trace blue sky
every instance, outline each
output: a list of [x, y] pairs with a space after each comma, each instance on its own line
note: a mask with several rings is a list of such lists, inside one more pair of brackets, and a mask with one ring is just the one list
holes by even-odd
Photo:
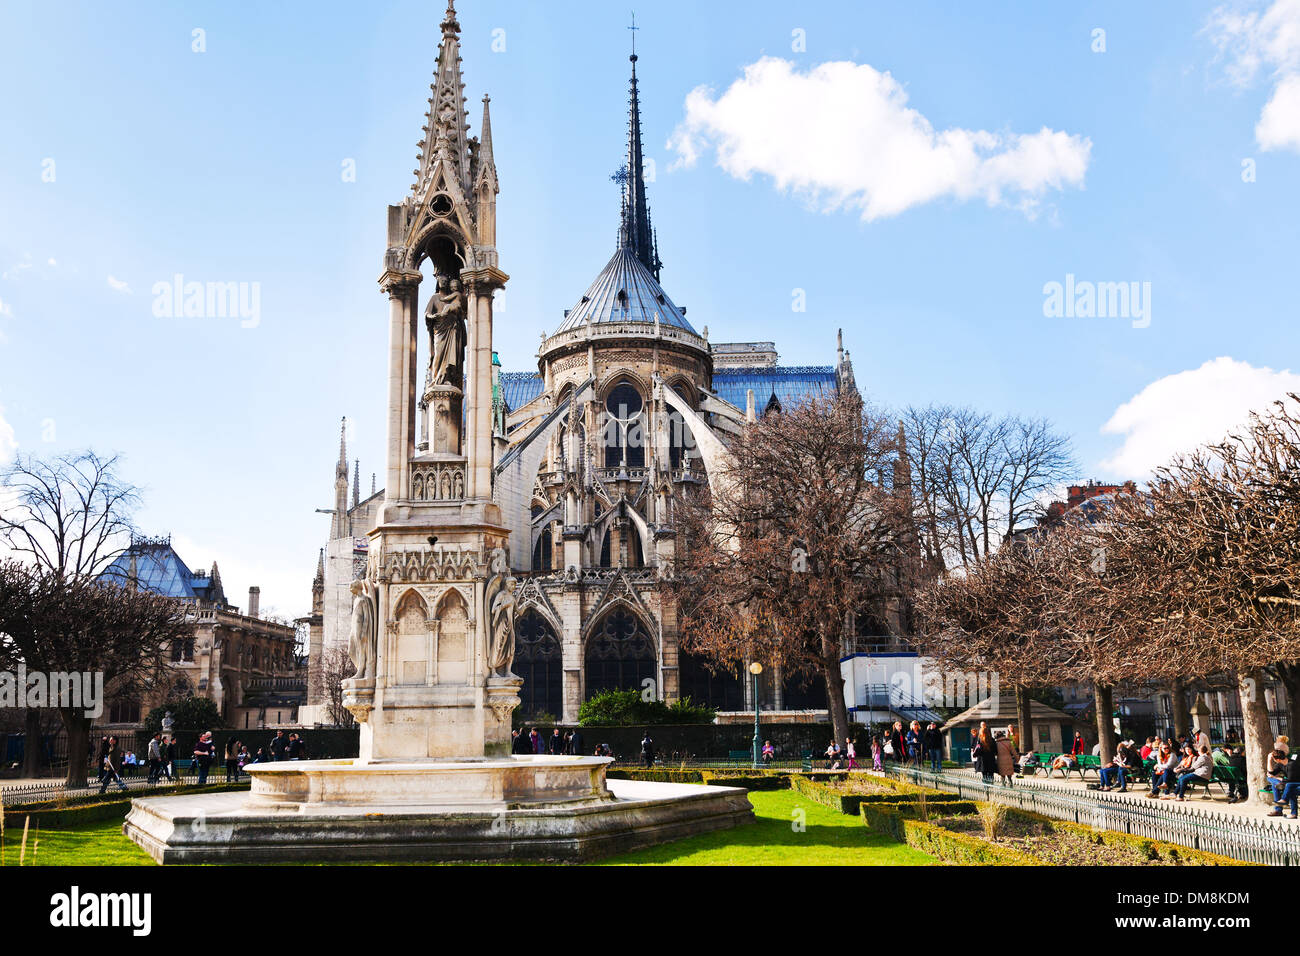
[[[1295, 0], [1224, 5], [1183, 1], [1134, 4], [659, 3], [637, 9], [643, 115], [666, 289], [715, 340], [775, 340], [785, 364], [830, 364], [840, 326], [862, 389], [887, 406], [940, 401], [1048, 417], [1073, 437], [1082, 478], [1137, 478], [1169, 451], [1209, 437], [1283, 389], [1294, 388], [1296, 207], [1300, 196], [1300, 7]], [[0, 19], [0, 433], [0, 456], [88, 447], [123, 454], [125, 476], [145, 486], [144, 531], [171, 534], [190, 565], [219, 562], [233, 601], [260, 583], [264, 603], [289, 616], [307, 612], [316, 551], [325, 535], [340, 415], [366, 476], [381, 469], [387, 306], [377, 287], [386, 209], [409, 190], [439, 34], [442, 4], [83, 4], [6, 2]], [[533, 369], [539, 333], [554, 328], [613, 251], [618, 195], [608, 176], [623, 160], [629, 9], [610, 3], [461, 2], [463, 64], [475, 133], [484, 91], [492, 94], [501, 264], [511, 276], [498, 316], [496, 343], [506, 369]], [[259, 283], [259, 319], [157, 317], [152, 289], [179, 273], [188, 280]], [[1082, 280], [1150, 283], [1150, 322], [1044, 315], [1045, 284]]]

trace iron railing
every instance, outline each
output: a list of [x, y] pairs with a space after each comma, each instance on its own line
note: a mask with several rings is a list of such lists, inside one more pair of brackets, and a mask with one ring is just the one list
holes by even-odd
[[1057, 785], [1011, 786], [991, 785], [960, 772], [937, 774], [913, 768], [886, 765], [886, 773], [911, 783], [955, 793], [960, 797], [1010, 805], [1027, 811], [1104, 830], [1110, 830], [1154, 839], [1253, 863], [1272, 865], [1300, 865], [1300, 826], [1278, 820], [1254, 819], [1211, 812], [1181, 804], [1167, 804], [1110, 792], [1092, 792], [1082, 797], [1078, 791]]

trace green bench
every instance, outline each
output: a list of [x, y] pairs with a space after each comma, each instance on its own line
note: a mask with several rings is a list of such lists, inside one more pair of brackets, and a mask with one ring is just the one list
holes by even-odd
[[747, 750], [728, 750], [728, 763], [751, 763], [753, 759], [753, 755], [751, 751]]

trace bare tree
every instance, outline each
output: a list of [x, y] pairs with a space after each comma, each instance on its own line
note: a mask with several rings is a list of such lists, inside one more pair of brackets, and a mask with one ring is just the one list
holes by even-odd
[[[9, 560], [0, 562], [0, 594], [7, 595], [0, 607], [0, 629], [6, 644], [31, 672], [42, 672], [48, 680], [54, 675], [90, 675], [101, 680], [106, 697], [143, 694], [157, 686], [167, 669], [164, 652], [171, 642], [191, 633], [182, 608], [170, 598], [88, 577], [68, 578], [48, 569]], [[94, 717], [89, 702], [51, 701], [57, 707], [68, 736], [69, 763], [67, 783], [71, 788], [85, 785], [90, 730]]]
[[12, 550], [34, 564], [65, 578], [91, 577], [103, 571], [130, 543], [132, 527], [131, 514], [140, 502], [137, 488], [118, 477], [116, 457], [103, 458], [90, 450], [46, 460], [20, 456], [0, 474], [0, 485], [8, 489], [13, 501], [8, 509], [0, 512], [0, 538]]
[[343, 682], [355, 675], [355, 667], [345, 648], [339, 647], [328, 647], [321, 652], [319, 667], [311, 674], [311, 698], [320, 700], [325, 704], [328, 721], [332, 726], [351, 727], [355, 721], [353, 715], [343, 705], [344, 690]]
[[734, 461], [713, 484], [717, 495], [676, 501], [680, 546], [675, 590], [682, 610], [682, 648], [727, 664], [753, 659], [788, 676], [818, 676], [825, 684], [834, 735], [841, 741], [849, 734], [840, 663], [847, 620], [909, 590], [915, 571], [907, 498], [888, 487], [897, 461], [893, 424], [853, 399], [812, 399], [752, 424], [732, 445]]
[[936, 573], [958, 564], [966, 568], [992, 554], [999, 545], [1044, 510], [1046, 496], [1069, 476], [1074, 467], [1068, 439], [1055, 432], [1047, 420], [1011, 416], [996, 417], [976, 410], [943, 405], [906, 408], [903, 415], [920, 547], [927, 566]]

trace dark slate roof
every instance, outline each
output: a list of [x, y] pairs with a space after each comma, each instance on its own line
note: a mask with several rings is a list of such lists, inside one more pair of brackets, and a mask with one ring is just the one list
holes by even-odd
[[132, 559], [134, 555], [136, 587], [168, 597], [187, 600], [202, 599], [225, 605], [225, 596], [219, 583], [214, 582], [207, 572], [191, 572], [164, 538], [133, 542], [129, 548], [117, 557], [101, 575], [102, 579], [124, 586], [130, 583]]
[[713, 392], [744, 412], [747, 402], [747, 390], [754, 389], [757, 414], [761, 415], [774, 395], [782, 407], [788, 409], [804, 398], [814, 394], [832, 395], [836, 388], [835, 369], [831, 366], [777, 366], [726, 368], [716, 370], [713, 376]]
[[653, 324], [657, 314], [661, 324], [679, 328], [695, 333], [682, 310], [671, 301], [653, 275], [628, 247], [621, 246], [598, 275], [582, 298], [567, 314], [557, 333], [580, 328], [588, 322], [641, 322]]
[[500, 382], [506, 407], [510, 411], [518, 410], [543, 392], [543, 378], [536, 372], [505, 372], [500, 374]]
[[[783, 408], [790, 408], [805, 397], [814, 394], [833, 394], [836, 387], [836, 376], [833, 366], [777, 366], [728, 368], [716, 370], [713, 377], [713, 392], [743, 411], [746, 406], [746, 391], [754, 389], [757, 413], [763, 413], [774, 394]], [[502, 372], [500, 378], [507, 408], [513, 412], [543, 393], [543, 380], [539, 374], [527, 372]]]
[[137, 587], [172, 598], [197, 598], [195, 577], [183, 563], [170, 545], [145, 545], [133, 544], [130, 549], [118, 556], [103, 573], [102, 577], [118, 584], [125, 585], [130, 581], [131, 560], [134, 555]]

